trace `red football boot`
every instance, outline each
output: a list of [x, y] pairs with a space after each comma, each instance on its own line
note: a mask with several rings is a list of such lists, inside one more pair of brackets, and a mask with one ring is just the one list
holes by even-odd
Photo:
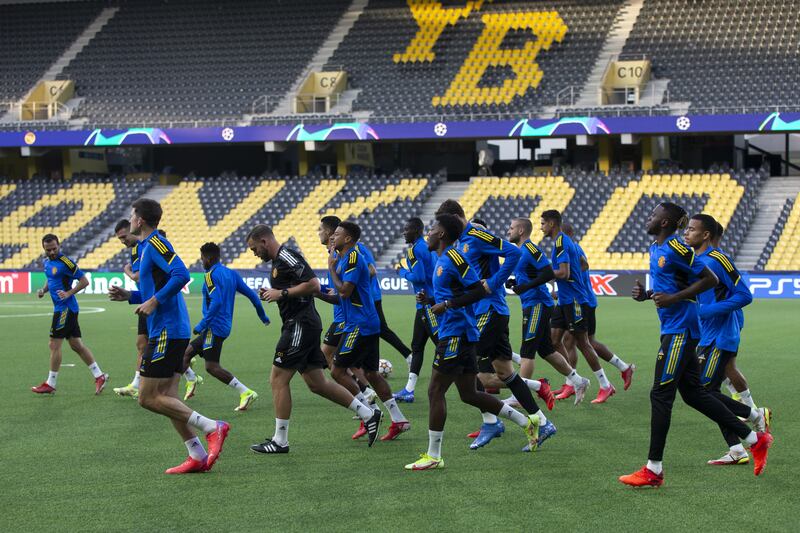
[[392, 422], [388, 429], [387, 433], [380, 438], [381, 441], [387, 441], [394, 440], [402, 433], [408, 431], [411, 427], [408, 421], [402, 422]]
[[217, 426], [215, 430], [207, 434], [206, 436], [208, 447], [207, 469], [210, 470], [219, 457], [225, 440], [230, 430], [230, 426], [227, 422], [221, 421], [216, 421]]
[[656, 474], [644, 466], [639, 470], [631, 474], [622, 476], [619, 477], [619, 481], [627, 485], [635, 487], [660, 487], [664, 483], [663, 472], [660, 474]]
[[565, 384], [562, 388], [560, 393], [554, 397], [557, 400], [563, 400], [569, 398], [575, 394], [575, 388], [571, 385]]
[[620, 373], [624, 383], [624, 390], [627, 391], [631, 385], [632, 379], [633, 374], [636, 368], [634, 364], [630, 364], [628, 369]]
[[555, 402], [555, 398], [553, 393], [550, 388], [549, 381], [545, 378], [540, 378], [541, 386], [537, 394], [546, 404], [548, 410], [552, 410]]
[[44, 382], [38, 386], [36, 386], [31, 388], [32, 392], [39, 394], [54, 394], [56, 391], [56, 389], [45, 382]]
[[211, 467], [207, 465], [207, 460], [201, 461], [195, 459], [190, 456], [180, 465], [170, 468], [165, 471], [165, 474], [181, 474], [205, 472]]
[[479, 429], [467, 435], [467, 438], [473, 439], [477, 438], [480, 432], [480, 429]]
[[353, 440], [357, 440], [364, 436], [368, 433], [363, 421], [361, 421], [359, 428], [351, 437]]
[[98, 395], [103, 391], [109, 379], [109, 375], [105, 373], [95, 379], [96, 390], [95, 394]]
[[768, 451], [773, 442], [774, 438], [770, 433], [757, 433], [758, 441], [750, 447], [750, 448], [754, 461], [754, 474], [758, 476], [763, 473], [767, 462]]
[[596, 399], [591, 401], [592, 404], [597, 404], [604, 403], [612, 396], [617, 392], [612, 384], [607, 388], [600, 388], [597, 395]]

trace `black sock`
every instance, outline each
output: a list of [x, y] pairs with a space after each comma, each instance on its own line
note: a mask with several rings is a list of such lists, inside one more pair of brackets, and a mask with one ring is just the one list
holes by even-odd
[[368, 387], [367, 385], [363, 383], [360, 379], [354, 377], [354, 378], [359, 389], [361, 393], [364, 393]]
[[540, 410], [533, 398], [532, 393], [518, 373], [514, 372], [510, 377], [504, 380], [504, 382], [513, 394], [522, 407], [530, 414], [534, 414]]

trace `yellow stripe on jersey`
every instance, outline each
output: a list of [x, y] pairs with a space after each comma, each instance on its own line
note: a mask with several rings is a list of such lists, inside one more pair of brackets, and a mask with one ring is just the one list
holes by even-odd
[[149, 241], [156, 249], [159, 253], [164, 254], [168, 253], [169, 251], [165, 244], [156, 236], [154, 236], [149, 239]]
[[211, 294], [215, 289], [216, 288], [213, 282], [213, 279], [210, 272], [205, 273], [205, 282], [208, 289], [209, 294]]

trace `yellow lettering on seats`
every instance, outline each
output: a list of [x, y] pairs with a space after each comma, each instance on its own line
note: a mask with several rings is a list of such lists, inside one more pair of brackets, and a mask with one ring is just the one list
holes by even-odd
[[[0, 241], [4, 244], [19, 245], [23, 248], [0, 264], [0, 269], [18, 269], [37, 259], [42, 253], [39, 242], [44, 234], [53, 233], [62, 241], [73, 235], [106, 209], [115, 196], [114, 186], [109, 183], [94, 184], [78, 183], [71, 187], [63, 188], [52, 194], [44, 195], [31, 205], [21, 205], [0, 221]], [[47, 207], [59, 205], [64, 202], [82, 202], [82, 207], [55, 227], [23, 226], [22, 224]]]
[[[714, 214], [722, 226], [727, 227], [744, 193], [744, 188], [728, 174], [704, 174], [702, 175], [645, 175], [639, 180], [633, 180], [624, 187], [617, 187], [596, 219], [580, 242], [594, 269], [647, 269], [649, 260], [647, 251], [632, 253], [621, 253], [609, 252], [610, 247], [643, 196], [698, 195], [707, 195], [709, 200], [702, 211]], [[635, 221], [643, 227], [645, 221]]]
[[[543, 211], [550, 209], [564, 210], [575, 194], [574, 189], [560, 176], [552, 177], [526, 177], [502, 178], [498, 177], [478, 178], [472, 178], [469, 186], [462, 196], [460, 202], [468, 219], [473, 217], [490, 197], [506, 198], [520, 196], [537, 197], [541, 199], [532, 213], [509, 213], [509, 221], [512, 216], [528, 216], [532, 221], [536, 225]], [[492, 228], [493, 234], [504, 236], [505, 228]]]
[[[318, 241], [315, 230], [321, 217], [319, 213], [330, 200], [345, 187], [346, 179], [324, 179], [277, 224], [272, 228], [277, 240], [283, 243], [293, 236], [308, 261], [310, 253], [317, 252], [325, 253], [325, 249]], [[228, 265], [230, 268], [247, 269], [253, 268], [260, 263], [260, 259], [256, 258], [249, 249], [245, 249], [237, 258]], [[323, 266], [327, 267], [327, 260]], [[312, 267], [316, 266], [309, 261]]]
[[485, 0], [468, 0], [463, 8], [444, 8], [439, 0], [407, 0], [411, 12], [419, 28], [414, 38], [409, 44], [405, 52], [394, 54], [393, 59], [394, 63], [407, 62], [431, 62], [436, 58], [433, 49], [445, 28], [449, 25], [455, 25], [460, 19], [465, 18], [474, 10], [479, 10]]
[[[164, 213], [160, 226], [167, 232], [168, 238], [177, 253], [188, 267], [200, 258], [199, 248], [207, 241], [221, 243], [239, 228], [280, 191], [286, 185], [284, 180], [264, 180], [253, 191], [213, 226], [208, 225], [198, 194], [203, 182], [183, 182], [167, 195], [161, 203]], [[116, 237], [112, 236], [108, 241], [81, 261], [81, 266], [85, 268], [97, 268], [124, 249]]]
[[[510, 103], [513, 98], [523, 95], [530, 89], [538, 86], [543, 76], [543, 72], [535, 61], [540, 50], [549, 49], [553, 42], [562, 40], [568, 29], [556, 11], [549, 12], [486, 13], [481, 17], [485, 27], [466, 60], [443, 97], [432, 97], [432, 105], [485, 104]], [[488, 67], [504, 67], [511, 67], [515, 76], [504, 79], [501, 86], [478, 87]], [[522, 48], [505, 49], [501, 47], [504, 40], [511, 30], [529, 30], [535, 34], [536, 39], [526, 41]]]

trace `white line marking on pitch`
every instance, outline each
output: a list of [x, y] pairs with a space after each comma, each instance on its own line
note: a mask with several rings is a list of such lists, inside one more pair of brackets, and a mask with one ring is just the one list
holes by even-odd
[[[0, 319], [5, 318], [23, 318], [32, 317], [53, 316], [53, 311], [45, 313], [36, 313], [14, 314], [10, 315], [4, 314], [0, 314]], [[32, 304], [12, 302], [0, 303], [0, 307], [16, 307], [41, 308], [42, 304]], [[105, 312], [107, 310], [102, 307], [85, 307], [80, 310], [80, 314], [93, 314]]]

